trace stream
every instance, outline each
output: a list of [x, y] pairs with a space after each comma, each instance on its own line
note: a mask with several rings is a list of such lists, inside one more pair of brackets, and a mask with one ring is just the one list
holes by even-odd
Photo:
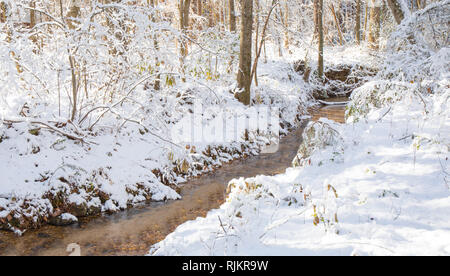
[[[59, 255], [66, 256], [70, 254], [67, 250], [68, 246], [75, 243], [79, 246], [81, 255], [145, 255], [152, 245], [162, 240], [184, 222], [206, 216], [208, 211], [218, 208], [224, 203], [226, 196], [225, 190], [230, 180], [241, 177], [251, 177], [262, 174], [271, 175], [282, 173], [291, 166], [291, 162], [295, 156], [302, 139], [303, 127], [300, 127], [281, 139], [279, 149], [276, 153], [266, 154], [250, 157], [244, 160], [237, 160], [224, 166], [216, 171], [191, 180], [181, 185], [182, 200], [152, 203], [110, 215], [105, 215], [94, 218], [81, 219], [78, 224], [66, 227], [59, 227], [47, 225], [37, 230], [29, 230], [21, 238], [10, 232], [0, 231], [0, 256], [5, 255]], [[312, 110], [313, 120], [325, 117], [343, 124], [345, 105], [328, 105]]]

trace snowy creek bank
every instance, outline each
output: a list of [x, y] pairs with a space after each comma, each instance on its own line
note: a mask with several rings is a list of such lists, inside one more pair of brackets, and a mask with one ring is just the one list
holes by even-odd
[[[179, 191], [182, 199], [163, 202], [154, 202], [135, 208], [112, 214], [94, 218], [81, 218], [76, 224], [66, 227], [58, 227], [46, 225], [37, 230], [30, 230], [20, 238], [9, 232], [0, 232], [0, 255], [67, 255], [66, 249], [69, 244], [75, 243], [80, 246], [82, 255], [142, 255], [147, 253], [150, 246], [162, 240], [184, 222], [206, 216], [207, 212], [220, 206], [224, 203], [226, 196], [226, 188], [229, 181], [237, 177], [252, 177], [258, 175], [272, 175], [283, 173], [291, 164], [302, 141], [303, 126], [281, 138], [279, 150], [275, 153], [262, 154], [231, 162], [219, 169], [189, 181], [180, 186]], [[344, 118], [344, 106], [331, 108], [325, 107], [315, 111], [313, 118], [326, 116], [338, 118], [341, 122]]]
[[[48, 224], [66, 224], [70, 222], [62, 220], [64, 214], [70, 214], [80, 219], [107, 213], [122, 211], [143, 203], [180, 199], [179, 185], [188, 180], [213, 171], [234, 160], [258, 154], [261, 149], [279, 138], [250, 132], [248, 141], [217, 142], [213, 143], [206, 142], [178, 143], [171, 140], [175, 126], [195, 110], [194, 100], [201, 101], [203, 108], [202, 124], [213, 123], [218, 112], [208, 112], [209, 109], [216, 109], [241, 121], [246, 118], [249, 110], [237, 101], [232, 93], [230, 77], [217, 80], [209, 80], [203, 84], [178, 82], [160, 93], [150, 93], [143, 84], [135, 89], [135, 93], [146, 103], [134, 108], [134, 102], [120, 105], [121, 110], [104, 116], [100, 113], [101, 122], [93, 128], [80, 127], [83, 117], [78, 124], [55, 117], [45, 117], [47, 110], [43, 109], [37, 114], [27, 114], [28, 103], [21, 104], [0, 119], [0, 161], [1, 167], [0, 200], [0, 229], [12, 231], [20, 235], [31, 229], [36, 229]], [[254, 105], [279, 109], [280, 132], [284, 135], [296, 127], [306, 113], [307, 108], [314, 104], [309, 88], [292, 69], [292, 62], [278, 60], [262, 65], [260, 69], [261, 76], [260, 85], [254, 92]], [[124, 114], [136, 111], [135, 118], [131, 120]], [[236, 137], [244, 137], [243, 133], [234, 132]], [[14, 110], [22, 110], [21, 115], [17, 115]]]
[[320, 80], [317, 76], [318, 74], [317, 69], [303, 60], [299, 60], [294, 63], [294, 70], [299, 74], [303, 76], [304, 81], [309, 83], [313, 90], [313, 96], [319, 100], [333, 100], [340, 97], [349, 97], [354, 90], [361, 86], [376, 75], [378, 71], [377, 65], [367, 63], [363, 64], [359, 62], [340, 62], [335, 64], [331, 63], [324, 68], [324, 79]]

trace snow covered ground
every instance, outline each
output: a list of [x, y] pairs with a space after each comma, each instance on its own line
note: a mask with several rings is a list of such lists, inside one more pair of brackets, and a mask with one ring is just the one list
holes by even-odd
[[[252, 144], [245, 141], [204, 143], [204, 141], [180, 144], [171, 137], [174, 126], [192, 112], [194, 101], [199, 100], [204, 108], [204, 123], [214, 121], [217, 110], [234, 113], [237, 117], [248, 116], [248, 110], [234, 98], [235, 75], [234, 71], [227, 72], [229, 56], [219, 60], [218, 75], [205, 77], [201, 74], [189, 76], [185, 83], [176, 77], [158, 93], [149, 89], [145, 82], [137, 86], [122, 98], [101, 105], [101, 98], [93, 100], [76, 122], [71, 122], [61, 116], [69, 107], [64, 100], [62, 107], [58, 105], [58, 93], [54, 90], [45, 100], [24, 93], [19, 87], [17, 92], [4, 85], [0, 100], [0, 190], [0, 228], [14, 230], [19, 234], [25, 229], [37, 227], [64, 213], [69, 213], [78, 217], [121, 210], [151, 199], [157, 201], [180, 198], [175, 187], [189, 178], [215, 169], [230, 160], [257, 153], [261, 148], [270, 142], [265, 136], [251, 136]], [[313, 89], [293, 68], [294, 63], [308, 54], [305, 48], [293, 48], [291, 54], [286, 53], [281, 58], [276, 51], [268, 51], [258, 66], [259, 86], [252, 89], [254, 105], [279, 109], [280, 131], [284, 135], [305, 116], [309, 107], [315, 104], [312, 94]], [[352, 65], [363, 59], [367, 65], [376, 61], [363, 47], [337, 47], [326, 49], [327, 65], [346, 64]], [[187, 64], [197, 69], [214, 58], [193, 50]], [[207, 39], [205, 47], [215, 47], [217, 42]], [[48, 78], [54, 89], [58, 86], [54, 78]], [[0, 73], [7, 76], [11, 70], [5, 67]], [[134, 87], [132, 80], [124, 80], [129, 86]], [[278, 48], [268, 42], [267, 49]], [[30, 58], [30, 62], [40, 63]], [[243, 132], [235, 135], [242, 136]]]
[[[152, 248], [150, 253], [156, 255], [450, 255], [450, 184], [449, 171], [450, 121], [448, 117], [440, 117], [435, 120], [424, 120], [420, 106], [407, 101], [398, 105], [385, 117], [386, 109], [372, 112], [366, 121], [353, 124], [340, 125], [325, 119], [320, 121], [338, 132], [341, 142], [317, 151], [308, 159], [305, 166], [287, 169], [286, 173], [274, 176], [259, 176], [249, 179], [238, 179], [231, 181], [229, 185], [231, 192], [226, 203], [220, 209], [211, 211], [206, 217], [183, 224], [163, 241]], [[448, 111], [450, 107], [447, 103], [440, 107]]]
[[[215, 113], [206, 111], [211, 108], [245, 118], [249, 110], [238, 102], [231, 91], [235, 80], [234, 74], [230, 72], [217, 79], [192, 78], [185, 83], [180, 81], [158, 93], [149, 93], [144, 84], [137, 86], [132, 95], [133, 99], [120, 105], [111, 104], [111, 112], [103, 114], [103, 107], [89, 115], [102, 119], [91, 131], [85, 128], [96, 120], [91, 118], [84, 121], [80, 118], [80, 123], [71, 123], [58, 117], [55, 104], [41, 104], [38, 99], [23, 97], [19, 94], [3, 93], [0, 115], [0, 141], [0, 228], [14, 230], [19, 234], [25, 229], [37, 227], [64, 213], [69, 213], [78, 217], [122, 210], [148, 200], [160, 201], [180, 198], [175, 187], [189, 178], [215, 169], [225, 163], [240, 157], [258, 153], [271, 140], [263, 135], [251, 135], [251, 143], [246, 141], [177, 143], [171, 136], [174, 125], [192, 112], [194, 100], [200, 100], [204, 109], [204, 123], [214, 120]], [[260, 86], [253, 91], [257, 106], [278, 108], [280, 121], [283, 125], [280, 131], [284, 133], [297, 124], [313, 101], [310, 88], [303, 81], [301, 76], [295, 73], [292, 67], [295, 55], [282, 58], [269, 58], [267, 63], [260, 62]], [[244, 135], [236, 132], [237, 138]], [[72, 139], [64, 134], [76, 137]]]
[[[450, 65], [447, 22], [443, 14], [450, 9], [450, 1], [442, 1], [416, 13], [402, 23], [388, 41], [385, 61], [376, 77], [355, 91], [347, 109], [347, 123], [341, 125], [325, 119], [310, 124], [304, 133], [304, 139], [293, 165], [283, 174], [272, 176], [263, 175], [248, 179], [235, 179], [229, 183], [229, 197], [220, 209], [209, 212], [207, 216], [181, 225], [164, 240], [151, 248], [149, 255], [450, 255], [450, 140]], [[435, 36], [438, 31], [442, 36]]]

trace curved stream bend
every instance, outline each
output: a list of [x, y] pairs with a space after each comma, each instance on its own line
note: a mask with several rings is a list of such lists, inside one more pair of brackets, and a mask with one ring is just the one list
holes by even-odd
[[[149, 205], [81, 222], [77, 226], [63, 227], [45, 226], [35, 231], [27, 232], [22, 238], [8, 232], [0, 232], [0, 255], [69, 255], [68, 246], [75, 244], [80, 246], [82, 255], [145, 255], [152, 245], [162, 240], [178, 226], [183, 223], [201, 216], [205, 216], [208, 211], [220, 207], [226, 198], [225, 189], [230, 180], [239, 177], [251, 177], [262, 174], [271, 175], [282, 173], [290, 166], [301, 142], [303, 128], [300, 128], [281, 139], [279, 150], [275, 153], [256, 156], [243, 160], [239, 160], [227, 165], [213, 173], [208, 174], [183, 184], [181, 194], [182, 200], [160, 203], [153, 203]], [[337, 106], [331, 105], [313, 111], [313, 120], [324, 117], [340, 122], [344, 122], [344, 106]]]

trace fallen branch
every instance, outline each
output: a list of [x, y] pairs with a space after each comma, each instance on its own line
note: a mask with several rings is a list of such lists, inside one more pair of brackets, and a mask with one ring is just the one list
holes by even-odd
[[38, 121], [17, 120], [12, 120], [4, 119], [2, 121], [8, 124], [28, 123], [38, 125], [40, 125], [48, 129], [66, 137], [69, 139], [81, 142], [82, 143], [84, 143], [89, 144], [89, 143], [85, 141], [82, 137], [80, 137], [67, 133], [56, 128], [44, 122]]

